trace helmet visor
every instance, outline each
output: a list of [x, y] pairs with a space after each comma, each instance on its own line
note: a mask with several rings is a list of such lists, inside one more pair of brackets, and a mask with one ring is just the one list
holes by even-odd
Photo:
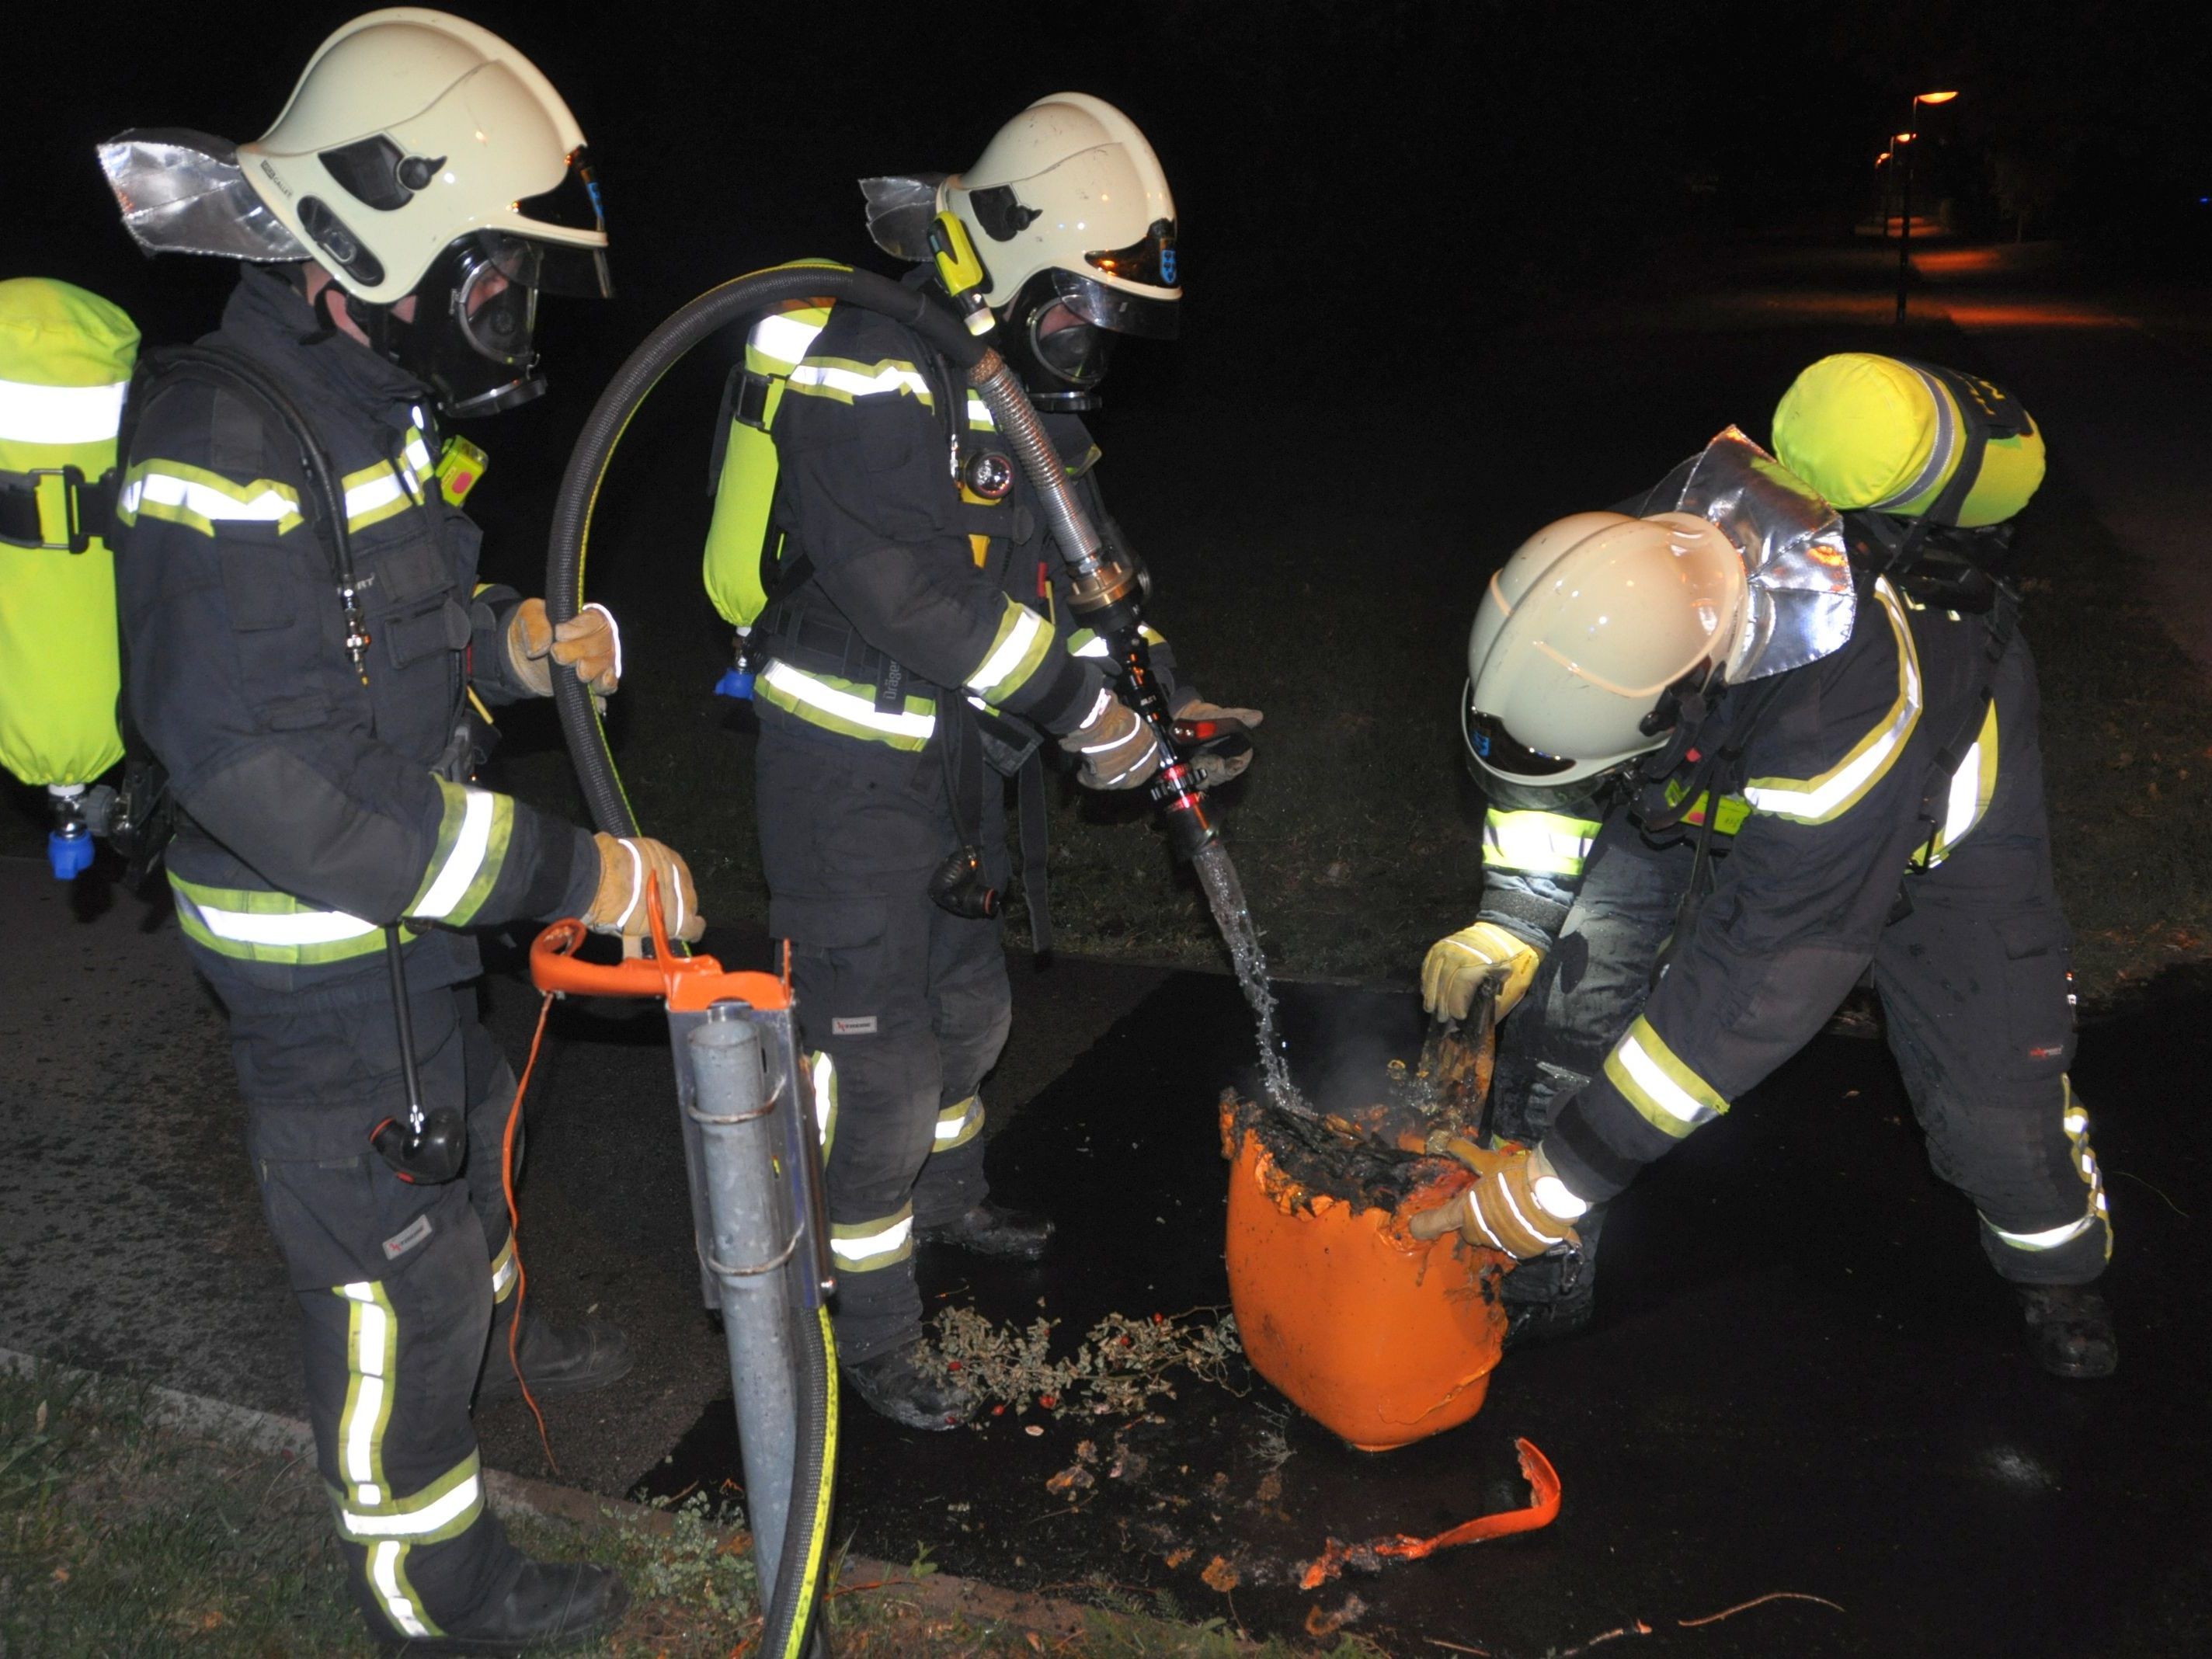
[[1468, 681], [1462, 700], [1462, 730], [1467, 745], [1480, 770], [1508, 779], [1532, 781], [1556, 777], [1577, 767], [1576, 758], [1558, 757], [1534, 749], [1513, 738], [1498, 718], [1475, 707], [1474, 684]]
[[1144, 238], [1122, 248], [1088, 252], [1085, 260], [1093, 268], [1146, 286], [1170, 289], [1179, 289], [1179, 264], [1176, 244], [1176, 227], [1172, 219], [1155, 220]]
[[[525, 219], [553, 228], [598, 233], [603, 239], [606, 234], [600, 190], [586, 150], [581, 148], [570, 155], [565, 178], [551, 190], [515, 203], [515, 211]], [[605, 246], [592, 246], [532, 239], [526, 245], [540, 250], [540, 275], [532, 284], [546, 292], [585, 298], [610, 298], [613, 294]]]
[[499, 232], [483, 232], [477, 239], [482, 258], [517, 286], [574, 297], [611, 298], [612, 291], [605, 249], [541, 241]]
[[1050, 272], [1055, 290], [1063, 302], [1082, 319], [1112, 333], [1163, 339], [1176, 338], [1179, 331], [1179, 301], [1134, 294], [1058, 267]]

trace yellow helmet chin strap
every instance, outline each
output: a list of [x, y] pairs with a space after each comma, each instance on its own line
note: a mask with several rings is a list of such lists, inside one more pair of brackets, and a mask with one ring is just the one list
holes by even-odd
[[949, 296], [961, 310], [969, 331], [979, 337], [988, 334], [996, 324], [983, 292], [989, 277], [964, 223], [950, 211], [939, 212], [931, 227], [928, 240], [939, 278]]

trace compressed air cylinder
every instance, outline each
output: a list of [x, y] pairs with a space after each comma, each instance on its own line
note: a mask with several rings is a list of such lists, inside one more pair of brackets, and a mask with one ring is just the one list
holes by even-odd
[[[118, 686], [118, 628], [112, 555], [100, 538], [71, 552], [68, 468], [89, 489], [115, 465], [117, 430], [140, 336], [126, 313], [97, 295], [55, 279], [19, 278], [0, 282], [0, 489], [11, 494], [16, 509], [0, 539], [0, 764], [28, 784], [65, 787], [87, 784], [122, 757], [115, 714]], [[29, 532], [25, 491], [35, 492], [37, 529]]]
[[[1909, 517], [1927, 514], [1935, 505], [1964, 457], [1964, 424], [1954, 393], [1937, 379], [1899, 359], [1869, 353], [1844, 353], [1822, 358], [1800, 374], [1778, 404], [1773, 420], [1773, 451], [1784, 465], [1841, 511], [1869, 508]], [[2000, 523], [2019, 513], [2040, 484], [2046, 467], [2043, 438], [2031, 419], [2026, 434], [1992, 438], [1956, 522], [1967, 529]]]
[[[709, 597], [722, 617], [741, 629], [749, 628], [765, 606], [775, 550], [771, 513], [780, 468], [770, 428], [789, 380], [827, 321], [832, 307], [828, 301], [792, 302], [757, 318], [748, 335], [742, 372], [732, 380], [714, 501], [702, 562], [702, 576]], [[847, 270], [825, 260], [806, 259], [790, 264]]]

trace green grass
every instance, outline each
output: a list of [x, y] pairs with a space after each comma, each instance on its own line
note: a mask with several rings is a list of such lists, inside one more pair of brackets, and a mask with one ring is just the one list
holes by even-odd
[[[155, 1425], [146, 1391], [40, 1375], [0, 1374], [0, 1659], [172, 1659], [173, 1656], [344, 1658], [374, 1653], [347, 1589], [329, 1509], [311, 1461], [215, 1443]], [[1097, 1655], [1124, 1659], [1291, 1659], [1301, 1654], [1358, 1659], [1380, 1651], [1352, 1636], [1321, 1648], [1247, 1642], [1224, 1617], [1191, 1620], [1171, 1601], [1097, 1580], [1065, 1588], [1073, 1601], [1046, 1601], [941, 1579], [921, 1543], [911, 1564], [894, 1569], [847, 1567], [828, 1605], [833, 1645], [842, 1659], [956, 1659], [961, 1656]], [[611, 1639], [579, 1652], [629, 1659], [727, 1659], [758, 1638], [755, 1577], [738, 1515], [695, 1497], [658, 1527], [608, 1508], [589, 1524], [510, 1514], [509, 1532], [533, 1556], [597, 1560], [619, 1568], [635, 1595], [629, 1617]]]

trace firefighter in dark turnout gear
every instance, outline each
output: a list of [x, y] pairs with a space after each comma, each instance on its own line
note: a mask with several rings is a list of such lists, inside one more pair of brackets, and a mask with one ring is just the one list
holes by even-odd
[[[665, 848], [593, 836], [471, 781], [485, 731], [480, 705], [549, 694], [555, 671], [612, 690], [620, 647], [604, 611], [551, 629], [540, 603], [477, 580], [478, 530], [441, 488], [434, 406], [471, 402], [531, 373], [527, 335], [508, 329], [474, 386], [454, 356], [429, 383], [393, 338], [434, 331], [528, 317], [534, 261], [489, 239], [482, 202], [440, 203], [449, 232], [491, 259], [441, 319], [434, 235], [411, 269], [404, 244], [347, 243], [356, 270], [374, 265], [399, 291], [388, 307], [365, 302], [337, 253], [303, 257], [265, 217], [250, 229], [275, 263], [246, 264], [218, 330], [201, 343], [246, 378], [160, 375], [141, 386], [117, 507], [128, 706], [146, 745], [167, 769], [179, 823], [166, 863], [188, 951], [228, 1011], [253, 1171], [298, 1304], [310, 1416], [345, 1556], [372, 1635], [416, 1651], [501, 1652], [587, 1634], [618, 1618], [628, 1595], [610, 1569], [526, 1559], [484, 1504], [471, 1398], [518, 1391], [508, 1358], [518, 1270], [502, 1185], [502, 1133], [516, 1079], [476, 1014], [477, 946], [460, 928], [581, 915], [603, 932], [642, 933], [640, 877], [651, 870], [696, 933], [688, 873]], [[364, 170], [364, 128], [384, 166], [440, 148], [453, 119], [475, 132], [469, 185], [507, 207], [560, 184], [581, 140], [564, 105], [514, 48], [471, 25], [416, 10], [364, 17], [327, 42], [262, 149], [294, 170], [286, 202], [320, 189], [331, 218], [379, 223], [341, 185], [375, 196], [403, 186]], [[398, 923], [422, 1107], [459, 1124], [466, 1151], [456, 1179], [386, 1160], [371, 1134], [408, 1109], [386, 938]], [[620, 1333], [595, 1323], [562, 1333], [526, 1316], [517, 1340], [522, 1369], [540, 1395], [601, 1385], [629, 1369]], [[349, 526], [355, 615], [334, 580], [331, 511]], [[322, 452], [342, 500], [319, 488], [302, 444]], [[605, 236], [562, 230], [595, 258]], [[521, 216], [501, 236], [547, 234]]]
[[[921, 1315], [911, 1257], [917, 1239], [1025, 1258], [1042, 1252], [1051, 1225], [991, 1202], [984, 1182], [981, 1088], [1010, 1029], [1011, 994], [996, 908], [977, 901], [1008, 880], [1004, 776], [1026, 770], [1024, 848], [1036, 906], [1042, 860], [1036, 745], [1057, 740], [1091, 788], [1133, 788], [1158, 765], [1153, 738], [1107, 685], [1104, 643], [1073, 627], [1044, 514], [980, 401], [920, 337], [878, 315], [850, 305], [764, 319], [752, 344], [791, 366], [772, 428], [780, 468], [774, 519], [783, 537], [779, 587], [751, 635], [760, 656], [757, 811], [775, 935], [787, 940], [825, 1140], [840, 1357], [858, 1394], [879, 1412], [919, 1429], [950, 1427], [968, 1403], [957, 1382], [916, 1366]], [[890, 252], [926, 258], [916, 237], [885, 227], [901, 191], [925, 223], [939, 210], [973, 216], [1002, 332], [1022, 341], [1023, 373], [1095, 520], [1105, 523], [1092, 471], [1097, 452], [1073, 410], [1090, 406], [1113, 331], [1167, 331], [1179, 291], [1158, 267], [1172, 240], [1172, 206], [1152, 150], [1127, 117], [1096, 99], [1066, 94], [1034, 106], [1001, 131], [976, 167], [948, 181], [868, 180], [874, 231]], [[1121, 204], [1088, 227], [1089, 246], [1130, 256], [1125, 275], [1046, 242], [1060, 196], [1103, 190]]]
[[[1965, 375], [1893, 364], [1899, 384], [1942, 414], [1910, 470], [1925, 474], [1908, 506], [1862, 495], [1846, 519], [1733, 429], [1626, 513], [1583, 514], [1541, 532], [1494, 578], [1474, 627], [1464, 719], [1478, 775], [1488, 791], [1484, 906], [1476, 927], [1436, 945], [1424, 969], [1431, 1008], [1460, 1014], [1485, 976], [1525, 999], [1504, 1033], [1491, 1130], [1522, 1150], [1435, 1219], [1525, 1260], [1501, 1286], [1520, 1342], [1571, 1334], [1589, 1321], [1595, 1252], [1607, 1200], [1798, 1050], [1869, 971], [1936, 1170], [1973, 1200], [1985, 1254], [2021, 1295], [2034, 1357], [2058, 1376], [2103, 1376], [2116, 1362], [2109, 1318], [2095, 1290], [2112, 1237], [2087, 1112], [2067, 1078], [2075, 1043], [2069, 933], [2051, 875], [2033, 663], [2008, 591], [1988, 580], [1992, 518], [2014, 513], [2041, 476], [2041, 438], [2009, 399]], [[1788, 457], [1832, 484], [1821, 456], [1865, 441], [1861, 426], [1804, 400], [1777, 431]], [[1977, 580], [1944, 586], [1928, 539], [1973, 555], [1951, 566]], [[1995, 515], [1976, 492], [2011, 469], [2013, 490]]]

